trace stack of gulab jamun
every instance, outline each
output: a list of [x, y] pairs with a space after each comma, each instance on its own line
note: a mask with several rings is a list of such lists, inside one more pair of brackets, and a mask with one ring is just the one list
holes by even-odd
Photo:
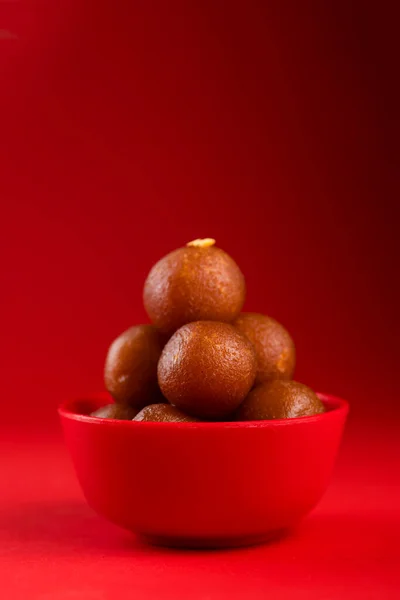
[[107, 353], [104, 374], [105, 385], [114, 402], [95, 411], [92, 416], [104, 418], [159, 422], [251, 421], [277, 419], [288, 419], [313, 415], [324, 411], [324, 406], [316, 394], [307, 386], [292, 380], [296, 362], [295, 345], [288, 331], [272, 317], [258, 313], [242, 312], [246, 291], [245, 279], [236, 262], [226, 253], [215, 245], [215, 240], [208, 238], [195, 240], [165, 256], [153, 266], [145, 281], [143, 295], [144, 306], [152, 324], [132, 326], [113, 341]]

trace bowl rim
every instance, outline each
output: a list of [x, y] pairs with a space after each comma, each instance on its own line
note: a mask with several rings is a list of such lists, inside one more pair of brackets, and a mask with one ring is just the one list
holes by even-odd
[[316, 393], [324, 404], [330, 408], [326, 412], [308, 416], [285, 419], [278, 419], [258, 421], [238, 421], [230, 422], [226, 421], [210, 422], [160, 422], [123, 420], [95, 417], [77, 412], [72, 408], [79, 402], [93, 402], [112, 403], [112, 398], [105, 392], [87, 394], [83, 397], [66, 400], [58, 407], [58, 412], [61, 418], [97, 426], [133, 428], [142, 427], [150, 428], [193, 429], [246, 429], [250, 428], [269, 429], [278, 427], [299, 426], [303, 424], [315, 423], [329, 419], [339, 414], [346, 418], [349, 410], [349, 403], [344, 399], [334, 395], [322, 393]]

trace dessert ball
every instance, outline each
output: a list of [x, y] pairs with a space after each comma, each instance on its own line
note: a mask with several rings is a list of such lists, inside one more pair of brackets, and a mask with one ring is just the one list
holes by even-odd
[[152, 322], [163, 332], [170, 335], [186, 323], [202, 320], [229, 322], [237, 317], [243, 305], [246, 291], [244, 276], [235, 262], [228, 254], [214, 245], [215, 241], [210, 239], [195, 241], [168, 254], [153, 266], [145, 282], [143, 296], [145, 308]]
[[275, 380], [257, 386], [252, 390], [240, 406], [236, 414], [236, 420], [241, 421], [279, 419], [287, 419], [308, 416], [324, 412], [324, 405], [313, 391], [305, 385], [294, 381]]
[[127, 405], [112, 403], [102, 407], [93, 412], [90, 416], [102, 418], [114, 419], [123, 420], [131, 420], [137, 415], [138, 411], [132, 407]]
[[144, 408], [135, 416], [134, 421], [168, 422], [199, 422], [199, 420], [186, 414], [175, 407], [168, 404], [153, 404], [155, 405], [150, 405]]
[[117, 403], [128, 404], [139, 410], [147, 405], [164, 401], [159, 390], [157, 382], [157, 365], [162, 349], [162, 343], [155, 327], [151, 325], [139, 325], [130, 328], [121, 334], [110, 346], [106, 359], [104, 376], [106, 389]]
[[294, 372], [296, 360], [296, 354], [294, 342], [288, 332], [282, 325], [272, 318], [258, 313], [241, 313], [234, 322], [235, 327], [245, 335], [250, 340], [254, 347], [256, 352], [258, 366], [256, 378], [256, 384], [275, 379], [281, 379], [288, 380], [292, 378]]
[[231, 414], [247, 395], [254, 382], [256, 371], [256, 359], [255, 352], [250, 342], [230, 324], [210, 321], [199, 321], [185, 325], [174, 334], [164, 348], [158, 366], [158, 379], [161, 390], [170, 403], [191, 415], [206, 419], [221, 419]]

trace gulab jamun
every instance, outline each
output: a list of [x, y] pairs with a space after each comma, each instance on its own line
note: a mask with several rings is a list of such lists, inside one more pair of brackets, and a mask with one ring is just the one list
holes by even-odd
[[202, 320], [230, 322], [237, 317], [244, 303], [246, 290], [244, 276], [235, 261], [225, 252], [214, 245], [215, 241], [210, 238], [197, 240], [166, 255], [153, 266], [145, 282], [143, 296], [145, 308], [153, 324], [163, 332], [170, 335], [186, 323]]
[[186, 414], [175, 407], [168, 404], [153, 404], [155, 405], [150, 405], [142, 409], [133, 419], [135, 421], [164, 422], [199, 422], [199, 420]]
[[97, 411], [92, 412], [90, 416], [109, 419], [127, 420], [131, 420], [138, 414], [138, 410], [128, 405], [119, 404], [115, 403], [111, 403], [96, 410]]
[[162, 342], [156, 328], [151, 325], [138, 325], [130, 328], [117, 337], [109, 348], [105, 364], [104, 376], [106, 389], [117, 403], [128, 404], [139, 410], [147, 405], [164, 401], [157, 384], [157, 365], [162, 349]]
[[275, 380], [257, 386], [252, 390], [240, 406], [236, 413], [236, 421], [245, 421], [279, 419], [288, 419], [313, 415], [324, 412], [324, 405], [313, 390], [303, 384], [293, 381]]
[[248, 339], [230, 324], [211, 321], [199, 321], [184, 325], [173, 335], [164, 348], [158, 364], [158, 381], [162, 392], [169, 402], [191, 415], [207, 419], [221, 419], [231, 414], [247, 395], [253, 385], [256, 373], [256, 358], [254, 349]]
[[257, 313], [241, 313], [233, 323], [236, 328], [248, 338], [253, 345], [256, 351], [258, 367], [255, 384], [276, 379], [290, 380], [294, 372], [296, 361], [296, 352], [294, 343], [288, 331], [279, 323], [273, 318]]

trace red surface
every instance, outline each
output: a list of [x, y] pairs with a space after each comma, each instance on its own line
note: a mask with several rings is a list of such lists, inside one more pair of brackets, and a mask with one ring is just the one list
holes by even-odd
[[[255, 597], [267, 588], [277, 596], [297, 591], [307, 597], [387, 598], [394, 594], [398, 522], [398, 444], [394, 437], [399, 425], [398, 372], [398, 200], [396, 163], [398, 99], [397, 95], [397, 18], [387, 3], [232, 3], [48, 1], [0, 2], [0, 270], [0, 373], [2, 390], [0, 500], [0, 549], [8, 555], [0, 564], [4, 597], [60, 597], [110, 594], [118, 588], [158, 597], [174, 585], [181, 596], [192, 586], [205, 597], [248, 588]], [[136, 546], [86, 510], [60, 443], [51, 441], [57, 430], [56, 407], [61, 399], [101, 388], [103, 358], [110, 340], [127, 326], [146, 318], [141, 303], [142, 282], [151, 264], [164, 253], [192, 238], [211, 235], [237, 259], [248, 279], [247, 310], [265, 311], [283, 322], [295, 338], [298, 352], [297, 379], [350, 400], [352, 406], [348, 436], [337, 477], [325, 500], [294, 538], [275, 546], [235, 553], [197, 554], [165, 553]]]
[[[68, 402], [61, 407], [60, 414], [67, 444], [87, 501], [102, 516], [144, 538], [156, 540], [161, 544], [188, 547], [224, 547], [248, 545], [297, 524], [319, 501], [329, 482], [340, 442], [348, 408], [344, 401], [333, 397], [323, 397], [327, 408], [325, 413], [305, 418], [247, 423], [140, 423], [96, 418], [87, 416], [109, 401], [96, 397], [84, 400]], [[160, 498], [165, 498], [165, 506], [160, 510]]]

